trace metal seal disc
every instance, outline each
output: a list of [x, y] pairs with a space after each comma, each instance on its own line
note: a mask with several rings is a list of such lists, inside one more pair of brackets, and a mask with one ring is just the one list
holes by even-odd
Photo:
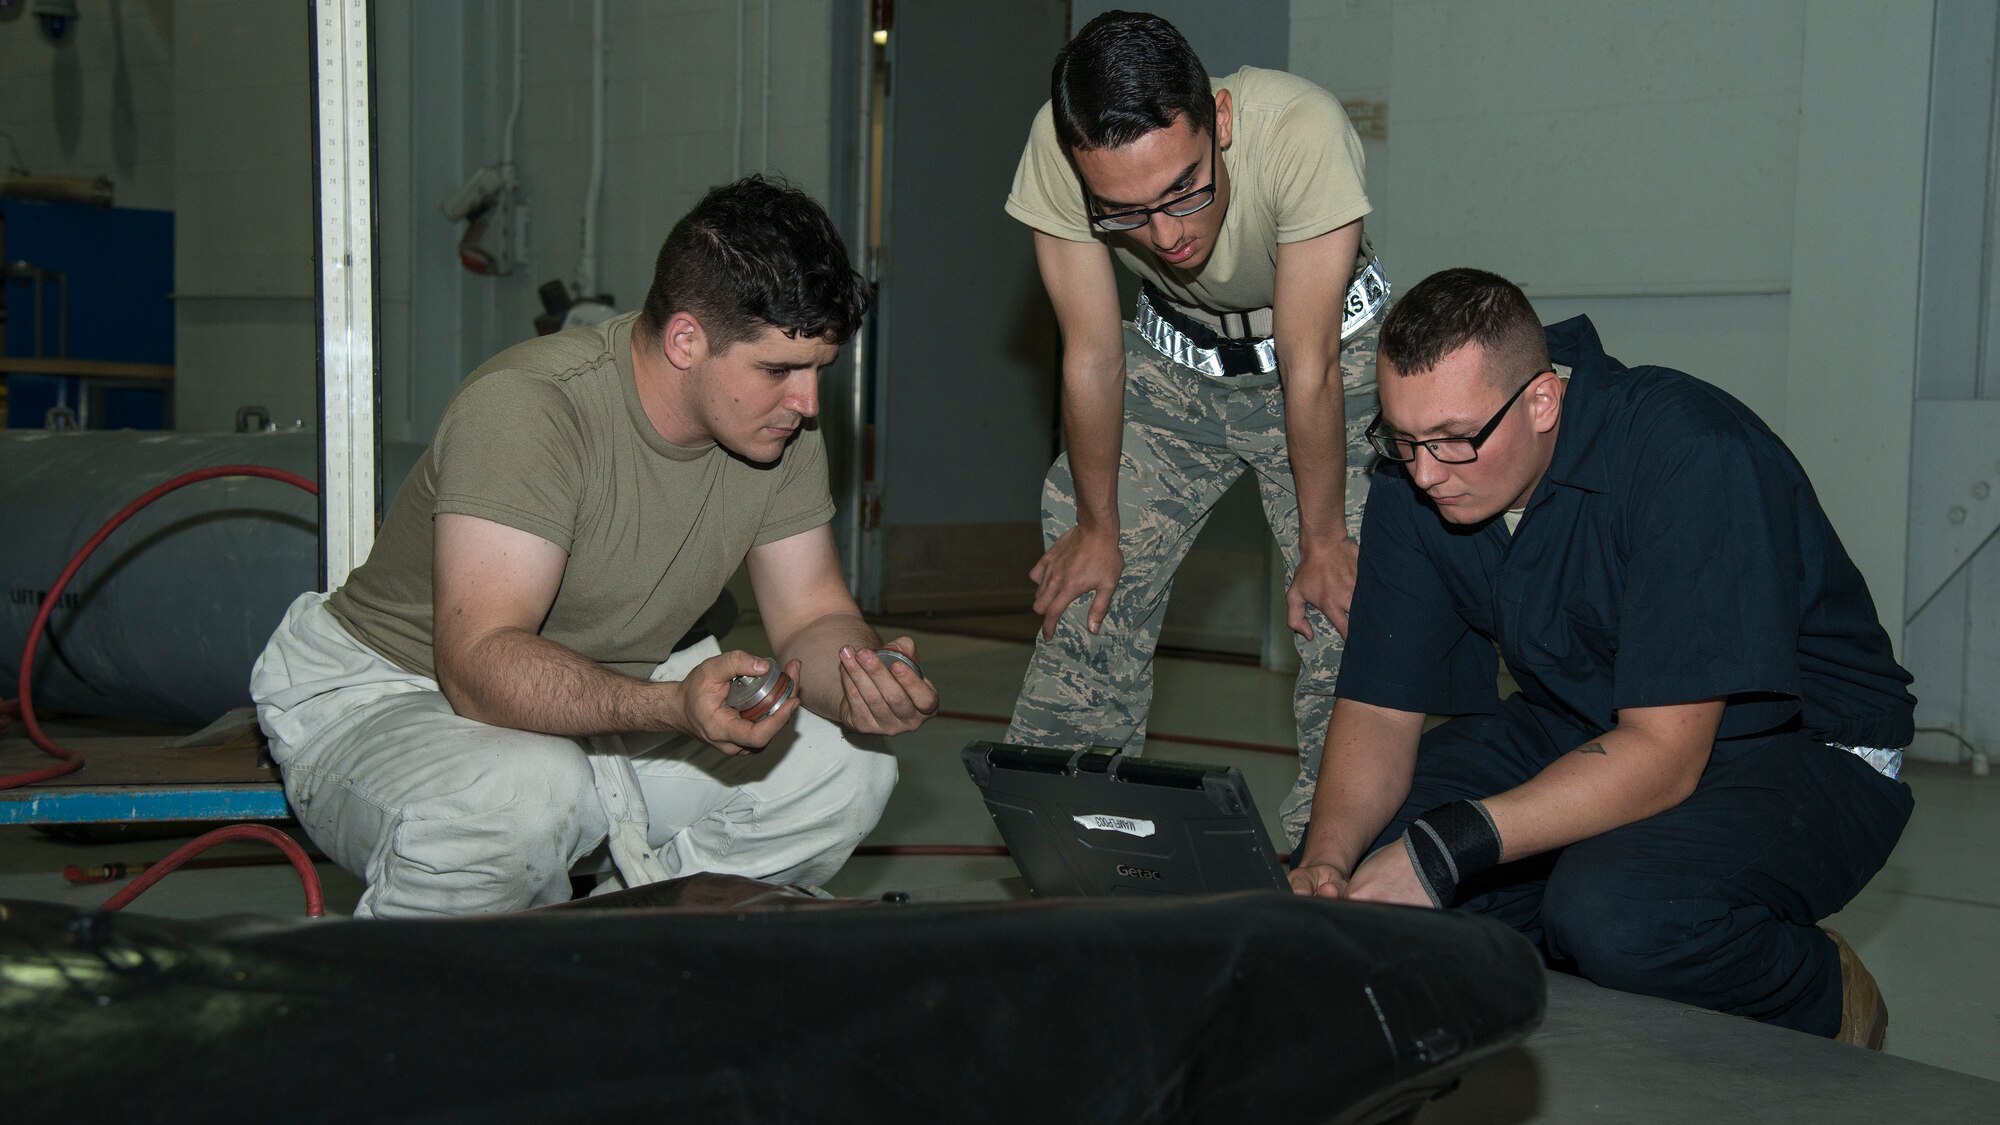
[[892, 648], [883, 648], [872, 651], [886, 665], [892, 663], [900, 663], [906, 666], [921, 679], [923, 674], [917, 663], [910, 657], [899, 650]]
[[794, 682], [774, 659], [771, 668], [760, 676], [739, 676], [732, 679], [727, 704], [746, 719], [754, 722], [761, 719], [790, 699], [795, 689]]

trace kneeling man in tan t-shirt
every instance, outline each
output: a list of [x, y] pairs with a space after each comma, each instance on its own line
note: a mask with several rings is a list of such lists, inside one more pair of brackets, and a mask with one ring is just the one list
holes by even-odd
[[[627, 886], [704, 871], [782, 882], [824, 882], [875, 824], [897, 774], [878, 737], [912, 731], [939, 707], [936, 689], [908, 664], [876, 657], [884, 642], [862, 619], [838, 568], [823, 440], [815, 429], [818, 376], [858, 327], [871, 296], [825, 212], [805, 194], [752, 177], [714, 190], [668, 234], [642, 311], [511, 347], [471, 373], [448, 406], [432, 444], [396, 495], [372, 554], [338, 591], [298, 598], [256, 665], [251, 688], [289, 797], [312, 840], [367, 883], [356, 916], [480, 913], [522, 909], [567, 899], [571, 868], [604, 845]], [[746, 561], [762, 622], [798, 694], [755, 722], [728, 706], [731, 678], [766, 672], [768, 660], [708, 641], [671, 651]]]

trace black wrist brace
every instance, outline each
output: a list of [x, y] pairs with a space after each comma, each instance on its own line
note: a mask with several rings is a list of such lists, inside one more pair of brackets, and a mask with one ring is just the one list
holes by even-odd
[[1493, 822], [1479, 801], [1459, 800], [1436, 807], [1414, 820], [1401, 838], [1417, 876], [1435, 907], [1453, 906], [1461, 884], [1500, 862], [1502, 841]]

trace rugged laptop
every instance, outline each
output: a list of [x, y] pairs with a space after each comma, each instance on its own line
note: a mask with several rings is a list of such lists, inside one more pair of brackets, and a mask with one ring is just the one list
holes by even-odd
[[1119, 755], [1108, 748], [1063, 751], [981, 741], [968, 744], [961, 756], [1034, 896], [1200, 894], [1252, 889], [1287, 889], [1285, 874], [1239, 770]]

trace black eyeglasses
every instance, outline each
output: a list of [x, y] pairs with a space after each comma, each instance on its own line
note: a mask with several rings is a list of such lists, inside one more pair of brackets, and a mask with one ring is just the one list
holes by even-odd
[[[1106, 213], [1091, 212], [1089, 218], [1092, 225], [1098, 229], [1109, 232], [1120, 232], [1138, 229], [1147, 225], [1154, 214], [1162, 214], [1178, 218], [1190, 216], [1202, 210], [1214, 201], [1217, 187], [1215, 172], [1219, 153], [1216, 130], [1211, 126], [1211, 179], [1208, 185], [1152, 208], [1142, 208]], [[1087, 206], [1090, 201], [1086, 190]]]
[[1376, 451], [1387, 460], [1406, 463], [1415, 460], [1417, 446], [1425, 447], [1437, 462], [1449, 464], [1469, 463], [1476, 460], [1480, 446], [1490, 437], [1507, 412], [1529, 386], [1533, 385], [1542, 374], [1550, 374], [1553, 370], [1545, 370], [1537, 373], [1518, 388], [1480, 430], [1470, 437], [1452, 437], [1423, 440], [1416, 440], [1386, 436], [1377, 432], [1381, 419], [1379, 412], [1367, 427], [1366, 436]]

